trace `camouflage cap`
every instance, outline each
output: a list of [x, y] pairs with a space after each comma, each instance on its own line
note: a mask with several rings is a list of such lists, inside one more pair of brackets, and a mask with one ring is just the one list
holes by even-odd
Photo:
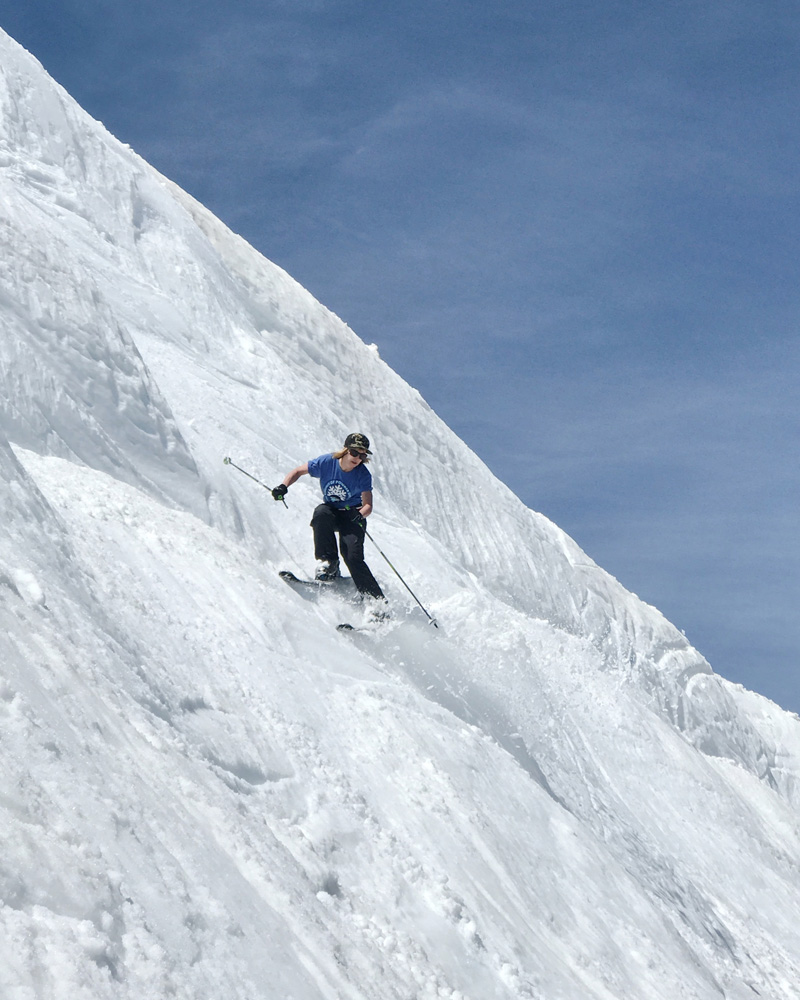
[[372, 454], [369, 447], [370, 443], [368, 438], [362, 433], [355, 432], [348, 435], [344, 443], [344, 447], [348, 448], [352, 447], [356, 449], [364, 450], [368, 454]]

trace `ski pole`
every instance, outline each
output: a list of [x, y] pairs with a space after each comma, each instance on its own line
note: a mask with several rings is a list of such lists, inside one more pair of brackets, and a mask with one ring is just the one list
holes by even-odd
[[[271, 493], [272, 492], [271, 488], [266, 485], [248, 472], [237, 465], [232, 461], [230, 457], [225, 457], [222, 462], [226, 465], [230, 465], [245, 475]], [[288, 509], [285, 499], [282, 498], [283, 505]]]
[[[271, 489], [254, 476], [234, 463], [230, 457], [225, 457], [222, 462], [226, 465], [230, 465], [239, 471], [271, 493]], [[299, 567], [292, 554], [279, 537], [277, 542], [289, 557], [290, 561], [294, 563], [300, 573], [302, 573], [301, 567]], [[284, 499], [281, 499], [287, 509], [289, 508]]]
[[384, 559], [406, 588], [428, 618], [430, 624], [437, 628], [439, 627], [437, 621], [429, 613], [385, 554], [380, 548], [370, 534], [365, 528], [365, 534], [373, 544]]

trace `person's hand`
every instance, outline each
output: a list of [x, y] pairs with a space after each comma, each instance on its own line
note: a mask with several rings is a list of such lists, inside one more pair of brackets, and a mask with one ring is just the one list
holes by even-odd
[[361, 514], [360, 510], [356, 510], [352, 512], [352, 522], [360, 528], [364, 530], [366, 529], [366, 520]]
[[288, 492], [288, 488], [285, 484], [281, 484], [271, 490], [271, 495], [275, 501], [283, 501], [285, 496]]

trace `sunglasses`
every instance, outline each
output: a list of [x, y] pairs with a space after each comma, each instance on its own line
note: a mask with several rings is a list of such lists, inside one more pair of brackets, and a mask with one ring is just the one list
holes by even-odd
[[363, 460], [367, 458], [367, 452], [363, 451], [358, 451], [351, 448], [347, 450], [351, 456]]

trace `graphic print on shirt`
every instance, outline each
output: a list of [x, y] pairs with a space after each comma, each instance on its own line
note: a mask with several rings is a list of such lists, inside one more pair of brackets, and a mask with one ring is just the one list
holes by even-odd
[[334, 480], [329, 482], [325, 485], [323, 493], [324, 501], [327, 503], [333, 504], [346, 502], [349, 496], [349, 492], [344, 483], [338, 480]]

